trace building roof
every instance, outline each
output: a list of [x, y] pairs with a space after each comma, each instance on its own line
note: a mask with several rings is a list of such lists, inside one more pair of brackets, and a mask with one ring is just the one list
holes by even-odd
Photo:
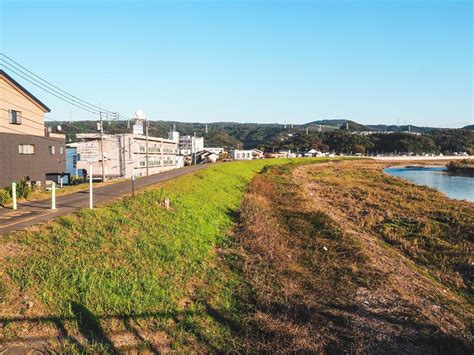
[[37, 104], [44, 109], [45, 112], [50, 112], [51, 110], [43, 103], [26, 89], [2, 69], [0, 69], [0, 76], [3, 76], [10, 82], [20, 91], [27, 96]]

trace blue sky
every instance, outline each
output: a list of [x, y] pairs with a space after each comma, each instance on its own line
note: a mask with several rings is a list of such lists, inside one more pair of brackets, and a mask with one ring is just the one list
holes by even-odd
[[[401, 124], [459, 127], [473, 122], [473, 5], [471, 1], [154, 1], [43, 1], [1, 0], [1, 46], [3, 52], [34, 72], [77, 96], [111, 110], [130, 115], [140, 107], [153, 119], [210, 122], [217, 121], [303, 123], [322, 118], [346, 118], [365, 123]], [[92, 115], [79, 110], [20, 80], [52, 109], [51, 117], [59, 119], [97, 119]]]

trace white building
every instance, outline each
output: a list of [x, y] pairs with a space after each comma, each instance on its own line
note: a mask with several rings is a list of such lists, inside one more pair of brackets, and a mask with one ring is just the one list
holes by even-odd
[[306, 157], [325, 157], [326, 155], [326, 154], [320, 151], [315, 149], [312, 149], [308, 151], [303, 155]]
[[251, 149], [253, 150], [233, 150], [230, 152], [230, 156], [232, 159], [239, 160], [246, 160], [259, 159], [263, 158], [263, 152], [259, 150], [255, 149]]
[[178, 148], [180, 152], [181, 155], [191, 155], [203, 150], [204, 150], [204, 139], [203, 137], [199, 137], [187, 135], [188, 136], [180, 136], [179, 139]]
[[[184, 158], [179, 156], [178, 143], [168, 139], [153, 137], [148, 137], [148, 155], [147, 152], [147, 141], [146, 137], [142, 135], [126, 134], [118, 134], [116, 135], [104, 135], [103, 141], [104, 169], [106, 178], [131, 177], [132, 175], [139, 176], [146, 176], [178, 168], [184, 166]], [[89, 170], [89, 164], [92, 163], [93, 173], [94, 177], [101, 178], [102, 174], [101, 147], [99, 134], [77, 134], [77, 168], [82, 169]]]
[[223, 154], [225, 150], [223, 149], [225, 148], [217, 147], [208, 147], [204, 148], [204, 150], [215, 154], [219, 155]]
[[176, 127], [177, 126], [173, 125], [173, 129], [169, 131], [168, 135], [168, 139], [173, 141], [177, 143], [179, 142], [179, 132], [176, 131]]
[[179, 153], [182, 155], [191, 155], [204, 150], [204, 138], [190, 135], [182, 136], [176, 130], [174, 125], [173, 128], [168, 134], [168, 139], [177, 142], [178, 144]]
[[197, 153], [196, 154], [196, 161], [199, 163], [215, 163], [220, 157], [220, 155], [213, 152], [211, 152], [206, 149]]

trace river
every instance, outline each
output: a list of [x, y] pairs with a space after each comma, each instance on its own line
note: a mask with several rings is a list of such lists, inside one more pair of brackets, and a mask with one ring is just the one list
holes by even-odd
[[405, 179], [419, 185], [425, 185], [436, 189], [442, 192], [450, 198], [474, 202], [474, 177], [459, 175], [448, 173], [446, 167], [408, 167], [397, 166], [384, 169], [387, 174]]

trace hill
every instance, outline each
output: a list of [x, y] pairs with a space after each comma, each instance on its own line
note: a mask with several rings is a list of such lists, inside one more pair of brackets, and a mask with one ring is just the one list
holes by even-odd
[[353, 121], [346, 121], [345, 123], [340, 125], [339, 129], [340, 129], [352, 132], [356, 132], [373, 131], [373, 129], [361, 124], [357, 123]]
[[[384, 134], [385, 126], [381, 125], [362, 125], [356, 122], [347, 120], [323, 120], [302, 125], [291, 125], [269, 124], [225, 122], [208, 123], [167, 121], [150, 121], [149, 132], [150, 136], [167, 137], [169, 130], [175, 125], [180, 134], [204, 136], [206, 147], [220, 146], [229, 149], [243, 148], [248, 149], [256, 148], [265, 150], [290, 149], [294, 151], [303, 151], [313, 148], [325, 151], [334, 151], [339, 153], [392, 152], [437, 153], [468, 151], [474, 152], [474, 131], [466, 129], [439, 129], [411, 126], [411, 131], [422, 135], [407, 134], [408, 126], [387, 126], [387, 130], [396, 133]], [[73, 122], [61, 122], [62, 131], [66, 133], [68, 141], [74, 141], [77, 133], [96, 132], [96, 121], [75, 121]], [[109, 134], [126, 133], [131, 132], [131, 122], [125, 121], [114, 121], [104, 124], [104, 133]], [[341, 126], [327, 125], [320, 125], [315, 122], [320, 122], [334, 124], [340, 122], [344, 122]], [[363, 131], [374, 131], [371, 135], [365, 136], [357, 133]], [[46, 123], [54, 128], [58, 124]], [[349, 123], [349, 131], [346, 130], [346, 123]]]
[[474, 124], [472, 125], [468, 125], [463, 127], [463, 129], [474, 130]]
[[438, 130], [442, 130], [443, 128], [428, 127], [424, 127], [409, 125], [386, 125], [378, 124], [376, 125], [368, 125], [368, 127], [374, 130], [378, 131], [399, 132], [408, 132], [423, 133], [427, 133], [432, 132]]

